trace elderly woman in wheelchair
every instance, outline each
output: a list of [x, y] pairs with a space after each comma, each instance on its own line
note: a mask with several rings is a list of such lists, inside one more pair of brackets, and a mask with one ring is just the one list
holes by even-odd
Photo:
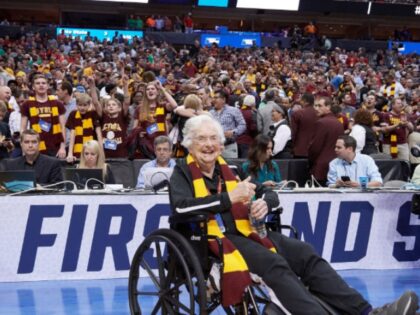
[[[249, 217], [262, 220], [279, 205], [277, 194], [246, 179], [240, 182], [231, 171], [221, 156], [224, 140], [224, 135], [221, 125], [210, 116], [202, 115], [189, 119], [185, 125], [183, 145], [188, 148], [189, 154], [184, 162], [178, 163], [170, 180], [170, 200], [174, 215], [170, 218], [171, 230], [161, 228], [148, 236], [138, 249], [133, 259], [129, 282], [131, 314], [141, 314], [142, 298], [154, 296], [156, 303], [147, 314], [209, 314], [221, 305], [227, 314], [262, 314], [286, 314], [399, 314], [414, 314], [419, 300], [414, 292], [408, 291], [396, 301], [376, 310], [356, 291], [348, 286], [326, 261], [320, 257], [309, 244], [269, 230], [267, 237], [260, 237], [250, 223]], [[145, 272], [151, 279], [150, 288], [139, 285], [141, 272]], [[252, 275], [256, 275], [261, 286], [255, 286]], [[220, 287], [215, 283], [219, 277]]]

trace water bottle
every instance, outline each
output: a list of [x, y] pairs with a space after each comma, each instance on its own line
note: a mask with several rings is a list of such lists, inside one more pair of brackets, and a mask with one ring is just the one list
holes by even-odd
[[[266, 227], [265, 222], [264, 220], [257, 220], [256, 218], [252, 217], [251, 213], [249, 213], [249, 217], [250, 223], [253, 228], [260, 238], [264, 238], [267, 237], [267, 231]], [[251, 210], [252, 202], [251, 200], [249, 207], [249, 210]]]

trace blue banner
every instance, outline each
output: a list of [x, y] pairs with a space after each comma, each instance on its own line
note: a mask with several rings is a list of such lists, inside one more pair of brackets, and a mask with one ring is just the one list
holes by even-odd
[[[133, 255], [145, 237], [159, 228], [167, 228], [170, 211], [168, 195], [63, 195], [4, 197], [0, 214], [0, 251], [7, 254], [0, 255], [0, 282], [78, 279], [101, 279], [127, 277]], [[278, 193], [284, 210], [281, 223], [294, 225], [299, 232], [299, 238], [312, 244], [317, 252], [337, 269], [389, 269], [420, 268], [420, 217], [410, 213], [411, 193]], [[153, 256], [150, 262], [153, 266]]]
[[215, 42], [219, 47], [223, 47], [228, 46], [238, 48], [248, 48], [253, 46], [257, 47], [261, 47], [261, 37], [259, 33], [235, 32], [230, 32], [227, 34], [207, 34], [205, 33], [201, 35], [201, 46], [210, 46]]
[[101, 29], [75, 28], [62, 28], [60, 27], [56, 29], [57, 35], [61, 34], [64, 29], [65, 36], [80, 37], [83, 41], [89, 35], [92, 39], [96, 37], [99, 41], [103, 41], [105, 39], [108, 41], [112, 41], [113, 38], [122, 35], [122, 37], [130, 42], [132, 41], [134, 37], [143, 38], [143, 31], [131, 31], [123, 30]]

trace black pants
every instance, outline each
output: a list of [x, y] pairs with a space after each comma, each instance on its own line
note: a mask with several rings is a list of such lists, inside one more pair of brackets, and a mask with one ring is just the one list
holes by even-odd
[[233, 243], [242, 255], [247, 263], [250, 271], [259, 275], [274, 292], [281, 303], [293, 315], [309, 314], [314, 315], [323, 315], [327, 313], [315, 300], [306, 287], [307, 287], [320, 298], [337, 309], [342, 314], [360, 315], [370, 304], [356, 291], [348, 286], [344, 281], [328, 263], [316, 253], [310, 244], [284, 236], [275, 232], [269, 232], [269, 236], [275, 246], [279, 249], [279, 253], [273, 253], [261, 245], [242, 236], [230, 234], [226, 235]]

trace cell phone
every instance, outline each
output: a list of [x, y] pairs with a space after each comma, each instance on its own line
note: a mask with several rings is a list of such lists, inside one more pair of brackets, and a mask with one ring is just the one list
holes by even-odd
[[348, 176], [341, 176], [341, 180], [344, 182], [346, 182], [350, 181], [350, 177]]

